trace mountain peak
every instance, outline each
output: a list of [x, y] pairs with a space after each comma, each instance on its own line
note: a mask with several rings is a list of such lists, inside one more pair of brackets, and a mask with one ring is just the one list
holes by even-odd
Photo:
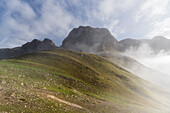
[[94, 52], [107, 50], [113, 47], [114, 46], [116, 48], [118, 44], [118, 42], [111, 34], [106, 28], [95, 28], [88, 26], [79, 26], [78, 28], [74, 28], [64, 40], [61, 47], [64, 47], [62, 48], [73, 50], [87, 52]]
[[90, 26], [79, 26], [78, 29], [90, 28], [93, 28]]
[[152, 40], [164, 40], [168, 39], [162, 36], [155, 36], [155, 38], [154, 36]]
[[51, 40], [47, 38], [46, 38], [41, 42], [43, 43], [50, 46], [55, 46], [55, 45], [52, 40]]
[[47, 38], [43, 38], [45, 39], [41, 42], [50, 42], [51, 43], [53, 41]]
[[42, 41], [41, 41], [37, 39], [32, 40], [31, 42], [27, 42], [26, 44], [22, 45], [22, 49], [23, 48], [27, 50], [32, 51], [39, 50], [37, 51], [42, 50], [46, 50], [51, 49], [56, 47], [54, 43], [52, 42], [53, 41], [47, 38], [46, 38]]

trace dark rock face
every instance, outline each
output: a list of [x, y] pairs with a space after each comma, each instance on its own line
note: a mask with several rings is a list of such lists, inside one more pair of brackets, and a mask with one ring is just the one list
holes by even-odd
[[78, 51], [89, 52], [96, 52], [109, 50], [115, 48], [117, 49], [119, 46], [118, 42], [111, 34], [106, 28], [94, 28], [87, 26], [81, 26], [77, 28], [74, 28], [69, 34], [66, 39], [62, 42], [62, 46], [61, 47], [66, 49]]
[[27, 44], [22, 45], [22, 48], [27, 51], [31, 52], [37, 50], [35, 51], [47, 50], [52, 49], [56, 47], [54, 43], [50, 40], [46, 38], [42, 41], [35, 39], [33, 41], [29, 42], [25, 43]]
[[155, 53], [157, 53], [161, 51], [162, 50], [166, 51], [170, 51], [170, 39], [168, 39], [162, 36], [156, 36], [152, 39], [143, 39], [139, 40], [133, 39], [125, 39], [121, 41], [119, 41], [119, 43], [121, 46], [122, 47], [120, 51], [124, 51], [130, 48], [130, 47], [137, 48], [138, 48], [142, 45], [140, 44], [145, 44], [149, 45], [154, 52]]
[[32, 40], [34, 41], [28, 42], [20, 47], [18, 47], [10, 49], [0, 49], [0, 60], [5, 59], [6, 59], [17, 56], [22, 54], [34, 52], [44, 50], [48, 50], [57, 48], [54, 43], [50, 40], [46, 38], [47, 39], [45, 39], [42, 41], [36, 39]]

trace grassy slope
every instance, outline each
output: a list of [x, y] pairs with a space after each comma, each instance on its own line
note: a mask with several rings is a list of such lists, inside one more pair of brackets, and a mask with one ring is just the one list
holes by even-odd
[[[147, 87], [143, 86], [144, 81], [120, 67], [100, 57], [91, 54], [87, 54], [83, 53], [60, 49], [39, 52], [23, 55], [14, 59], [4, 60], [0, 62], [0, 96], [3, 98], [0, 98], [0, 111], [17, 112], [25, 111], [26, 112], [74, 112], [116, 112], [127, 113], [136, 112], [156, 112], [157, 104], [155, 104], [156, 98], [150, 96], [152, 92]], [[47, 97], [47, 94], [55, 96], [66, 101], [74, 103], [83, 107], [83, 109], [77, 108], [60, 102]]]

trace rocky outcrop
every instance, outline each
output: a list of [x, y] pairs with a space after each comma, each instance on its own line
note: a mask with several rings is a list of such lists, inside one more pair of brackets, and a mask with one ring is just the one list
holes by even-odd
[[49, 39], [46, 38], [42, 41], [36, 39], [32, 40], [34, 41], [28, 42], [25, 44], [21, 46], [23, 47], [20, 47], [26, 51], [30, 52], [35, 51], [47, 50], [51, 49], [56, 48], [55, 44]]
[[119, 46], [118, 42], [111, 34], [106, 28], [94, 28], [87, 26], [81, 26], [77, 28], [75, 28], [71, 31], [67, 37], [62, 43], [61, 47], [66, 49], [79, 51], [92, 53], [94, 52], [98, 52], [103, 51], [110, 50], [114, 48], [116, 49], [120, 47]]
[[42, 41], [36, 39], [32, 40], [34, 41], [28, 42], [20, 47], [18, 47], [10, 49], [0, 49], [0, 60], [5, 59], [6, 59], [17, 56], [22, 54], [34, 52], [38, 51], [47, 50], [53, 49], [57, 48], [53, 42], [49, 39], [45, 38], [47, 39], [45, 39]]

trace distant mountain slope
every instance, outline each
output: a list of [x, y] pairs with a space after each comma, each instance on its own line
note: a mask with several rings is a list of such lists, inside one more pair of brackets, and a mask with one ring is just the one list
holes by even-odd
[[0, 49], [0, 60], [5, 59], [6, 59], [16, 56], [27, 53], [38, 51], [44, 50], [48, 50], [52, 49], [57, 48], [54, 43], [50, 40], [46, 38], [47, 39], [45, 39], [42, 41], [35, 39], [31, 42], [29, 42], [25, 44], [20, 47], [18, 47], [10, 49]]
[[81, 26], [77, 28], [74, 28], [64, 40], [62, 43], [61, 47], [66, 49], [79, 51], [95, 53], [93, 52], [96, 52], [110, 50], [114, 48], [119, 48], [119, 46], [118, 42], [111, 34], [106, 28], [94, 28], [87, 26]]
[[160, 72], [159, 72], [147, 67], [140, 63], [136, 60], [121, 53], [117, 51], [111, 52], [108, 51], [104, 52], [100, 52], [95, 54], [99, 56], [100, 56], [110, 61], [111, 62], [112, 62], [129, 71], [134, 74], [139, 76], [139, 77], [144, 79], [160, 87], [167, 89], [169, 89], [169, 75], [164, 74]]
[[121, 47], [121, 51], [125, 51], [129, 49], [130, 49], [130, 47], [134, 48], [138, 48], [143, 44], [148, 44], [154, 52], [155, 54], [161, 51], [162, 50], [166, 51], [170, 51], [170, 40], [162, 36], [156, 36], [152, 39], [139, 39], [141, 40], [133, 39], [126, 39], [119, 41], [119, 45], [120, 44], [122, 48]]
[[159, 89], [154, 87], [145, 81], [125, 70], [117, 65], [110, 62], [102, 58], [95, 55], [72, 51], [60, 49], [54, 49], [56, 50], [44, 51], [22, 55], [18, 57], [12, 59], [4, 60], [0, 61], [0, 65], [1, 89], [0, 93], [1, 97], [0, 101], [1, 105], [0, 110], [2, 112], [29, 112], [33, 111], [38, 112], [72, 112], [76, 113], [83, 112], [100, 112], [113, 113], [111, 112], [130, 113], [134, 112], [137, 113], [142, 112], [146, 113], [165, 112], [160, 110], [167, 109], [162, 106], [166, 103], [160, 95], [156, 93]]

